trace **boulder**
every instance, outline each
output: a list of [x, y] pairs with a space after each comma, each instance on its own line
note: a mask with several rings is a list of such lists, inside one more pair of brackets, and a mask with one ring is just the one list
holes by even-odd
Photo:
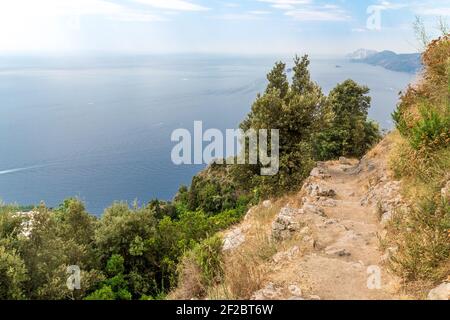
[[430, 291], [427, 298], [429, 300], [449, 300], [450, 298], [450, 283], [444, 283]]

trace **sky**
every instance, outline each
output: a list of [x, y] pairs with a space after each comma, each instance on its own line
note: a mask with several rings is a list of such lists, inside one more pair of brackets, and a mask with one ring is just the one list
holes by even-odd
[[0, 0], [0, 54], [37, 53], [84, 54], [89, 53], [218, 53], [262, 54], [277, 53], [345, 54], [360, 48], [379, 50], [389, 49], [399, 52], [416, 52], [419, 46], [414, 36], [412, 24], [418, 14], [422, 17], [431, 34], [433, 33], [439, 16], [450, 18], [450, 0], [394, 0], [388, 1], [372, 0], [153, 0]]

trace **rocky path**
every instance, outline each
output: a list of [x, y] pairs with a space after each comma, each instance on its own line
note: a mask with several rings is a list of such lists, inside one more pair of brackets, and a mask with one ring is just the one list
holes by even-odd
[[[269, 276], [270, 282], [263, 288], [254, 294], [253, 299], [328, 299], [332, 300], [389, 299], [405, 298], [399, 292], [399, 280], [389, 273], [383, 262], [390, 257], [380, 250], [379, 238], [383, 235], [382, 217], [390, 216], [390, 205], [400, 200], [388, 200], [396, 196], [390, 182], [381, 173], [386, 170], [375, 163], [352, 161], [343, 158], [341, 161], [322, 163], [311, 174], [298, 196], [298, 201], [293, 201], [283, 208], [272, 225], [272, 235], [278, 242], [288, 244], [289, 249], [274, 256]], [[388, 199], [382, 197], [387, 191]]]

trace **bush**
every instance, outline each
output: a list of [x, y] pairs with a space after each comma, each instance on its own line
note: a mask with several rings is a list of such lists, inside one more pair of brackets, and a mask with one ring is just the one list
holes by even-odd
[[392, 260], [393, 269], [403, 276], [406, 280], [439, 280], [446, 277], [450, 271], [446, 263], [450, 256], [450, 243], [449, 239], [450, 221], [450, 203], [441, 200], [425, 199], [415, 208], [406, 212], [397, 212], [391, 225], [391, 232], [397, 235], [395, 243], [399, 248], [399, 253]]
[[218, 235], [205, 240], [198, 244], [191, 250], [185, 254], [178, 268], [179, 278], [179, 282], [178, 287], [174, 294], [176, 299], [203, 298], [206, 294], [209, 287], [221, 282], [223, 275], [222, 246], [222, 240]]

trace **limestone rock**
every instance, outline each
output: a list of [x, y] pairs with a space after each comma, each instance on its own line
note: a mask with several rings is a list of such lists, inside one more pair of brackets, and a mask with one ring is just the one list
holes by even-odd
[[300, 287], [296, 284], [292, 284], [288, 286], [288, 289], [289, 291], [293, 296], [300, 297], [302, 296], [302, 291]]
[[287, 251], [283, 252], [280, 252], [276, 254], [272, 257], [273, 262], [277, 263], [275, 264], [281, 263], [284, 261], [291, 261], [300, 251], [299, 247], [297, 246], [295, 246], [293, 247]]
[[301, 211], [303, 214], [313, 214], [325, 217], [325, 213], [323, 209], [311, 203], [305, 203], [302, 208]]
[[223, 251], [233, 250], [237, 248], [244, 243], [245, 239], [245, 235], [242, 230], [241, 228], [235, 228], [226, 234], [223, 241]]
[[299, 227], [298, 223], [294, 218], [298, 211], [298, 210], [288, 207], [284, 207], [277, 216], [275, 220], [272, 224], [272, 237], [276, 240], [280, 241], [289, 239], [294, 232], [298, 231]]
[[330, 175], [325, 172], [325, 170], [319, 167], [316, 167], [311, 171], [310, 176], [313, 177], [321, 179], [326, 179], [331, 177]]
[[336, 194], [335, 190], [320, 185], [315, 183], [311, 183], [306, 186], [306, 189], [309, 195], [313, 197], [323, 197], [332, 198], [336, 196]]
[[450, 283], [444, 283], [430, 291], [427, 298], [429, 300], [449, 300], [450, 298]]
[[282, 289], [280, 287], [276, 287], [273, 283], [269, 283], [267, 286], [262, 289], [255, 292], [252, 296], [250, 300], [274, 300], [280, 297], [282, 293]]

